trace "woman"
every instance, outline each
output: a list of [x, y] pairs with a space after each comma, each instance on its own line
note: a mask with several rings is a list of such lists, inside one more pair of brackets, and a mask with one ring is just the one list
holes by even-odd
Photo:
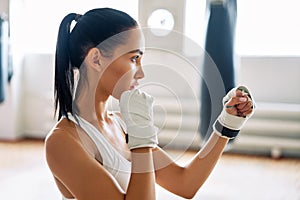
[[[210, 174], [230, 138], [235, 137], [243, 125], [253, 112], [253, 105], [249, 91], [244, 87], [234, 88], [224, 99], [224, 109], [214, 126], [214, 132], [202, 150], [197, 153], [192, 161], [185, 167], [178, 166], [162, 149], [157, 146], [157, 132], [153, 122], [153, 97], [137, 89], [138, 82], [144, 75], [141, 64], [144, 42], [142, 33], [136, 21], [123, 12], [108, 8], [90, 10], [82, 16], [73, 13], [66, 16], [61, 23], [58, 36], [55, 63], [55, 92], [56, 112], [58, 109], [58, 122], [48, 136], [46, 140], [46, 152], [47, 162], [52, 172], [58, 187], [64, 199], [93, 200], [144, 199], [155, 199], [155, 182], [171, 192], [186, 198], [192, 198]], [[120, 108], [120, 114], [108, 111], [108, 101], [110, 96], [119, 100]], [[70, 26], [74, 19], [77, 23], [70, 33]]]

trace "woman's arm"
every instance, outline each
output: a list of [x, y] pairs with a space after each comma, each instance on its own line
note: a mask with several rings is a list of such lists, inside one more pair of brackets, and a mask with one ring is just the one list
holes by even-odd
[[154, 164], [156, 172], [156, 180], [158, 184], [170, 191], [180, 196], [187, 198], [192, 198], [203, 184], [206, 180], [216, 164], [222, 153], [230, 137], [235, 136], [245, 123], [249, 117], [253, 114], [253, 110], [255, 106], [249, 91], [245, 86], [241, 86], [230, 91], [223, 99], [224, 108], [215, 124], [213, 133], [205, 145], [196, 155], [188, 165], [184, 167], [181, 167], [175, 164], [162, 149], [157, 148], [153, 152]]
[[155, 198], [155, 178], [152, 153], [152, 148], [139, 148], [131, 151], [132, 167], [131, 177], [126, 196], [126, 199], [133, 199], [154, 200]]
[[153, 161], [152, 152], [152, 148], [157, 146], [157, 132], [154, 126], [153, 121], [153, 97], [137, 89], [132, 90], [123, 92], [120, 98], [120, 111], [122, 115], [124, 121], [126, 125], [126, 129], [128, 141], [128, 147], [131, 151], [132, 163], [132, 169], [130, 183], [127, 193], [126, 198], [133, 199], [142, 199], [148, 200], [155, 199], [155, 178]]

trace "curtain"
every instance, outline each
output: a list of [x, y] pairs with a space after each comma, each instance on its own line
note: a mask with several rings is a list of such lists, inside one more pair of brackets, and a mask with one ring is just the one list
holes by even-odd
[[5, 88], [6, 74], [5, 57], [4, 59], [5, 51], [5, 31], [5, 23], [4, 18], [3, 20], [1, 16], [0, 18], [0, 103], [4, 101], [5, 97]]
[[[218, 1], [214, 0], [207, 1], [208, 20], [205, 42], [205, 52], [209, 55], [205, 57], [202, 71], [200, 105], [201, 105], [200, 116], [200, 132], [202, 139], [206, 141], [209, 137], [213, 130], [212, 126], [218, 116], [222, 110], [222, 98], [227, 92], [235, 86], [234, 57], [234, 37], [236, 21], [237, 9], [236, 0]], [[217, 68], [217, 70], [213, 70], [213, 68]]]
[[0, 21], [0, 103], [4, 101], [5, 99], [5, 88], [7, 84], [10, 80], [12, 76], [12, 63], [11, 56], [9, 53], [9, 27], [8, 22], [5, 17], [0, 16]]

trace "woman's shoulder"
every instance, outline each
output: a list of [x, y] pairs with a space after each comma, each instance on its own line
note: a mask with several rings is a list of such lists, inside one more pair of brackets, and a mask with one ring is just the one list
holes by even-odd
[[46, 160], [53, 174], [56, 175], [69, 163], [75, 162], [79, 159], [84, 156], [90, 155], [83, 146], [78, 132], [79, 131], [77, 126], [74, 122], [64, 118], [57, 123], [49, 133], [45, 140], [45, 150]]
[[67, 137], [71, 137], [75, 135], [76, 128], [74, 122], [71, 121], [66, 118], [63, 118], [57, 122], [47, 135], [46, 139], [46, 143], [50, 140], [52, 140], [56, 138]]
[[65, 118], [62, 118], [61, 120], [57, 122], [47, 135], [47, 136], [45, 140], [46, 154], [52, 154], [59, 151], [56, 151], [60, 149], [65, 149], [66, 145], [72, 143], [77, 143], [78, 141], [78, 136], [75, 124], [71, 121]]

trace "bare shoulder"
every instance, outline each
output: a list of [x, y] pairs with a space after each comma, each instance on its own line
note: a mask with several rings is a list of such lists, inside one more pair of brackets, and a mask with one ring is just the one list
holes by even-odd
[[45, 141], [46, 146], [46, 150], [50, 150], [55, 147], [57, 147], [67, 141], [72, 140], [76, 140], [76, 133], [75, 135], [76, 129], [75, 125], [73, 122], [66, 119], [62, 119], [56, 124], [48, 134]]
[[73, 122], [66, 119], [62, 119], [57, 123], [49, 133], [46, 138], [45, 143], [46, 158], [49, 166], [51, 170], [55, 171], [53, 167], [54, 166], [59, 162], [64, 162], [64, 156], [69, 155], [75, 153], [81, 149], [81, 145], [78, 139], [78, 136], [75, 124]]
[[[86, 151], [77, 133], [78, 127], [71, 121], [64, 119], [57, 123], [57, 124], [49, 134], [46, 140], [46, 160], [60, 190], [66, 197], [71, 197], [73, 196], [77, 199], [91, 199], [89, 200], [97, 199], [123, 199], [124, 197], [119, 188], [115, 184], [111, 176], [97, 160]], [[91, 186], [98, 186], [96, 187], [89, 187]], [[109, 191], [106, 189], [110, 187]], [[109, 195], [109, 198], [105, 197]]]

